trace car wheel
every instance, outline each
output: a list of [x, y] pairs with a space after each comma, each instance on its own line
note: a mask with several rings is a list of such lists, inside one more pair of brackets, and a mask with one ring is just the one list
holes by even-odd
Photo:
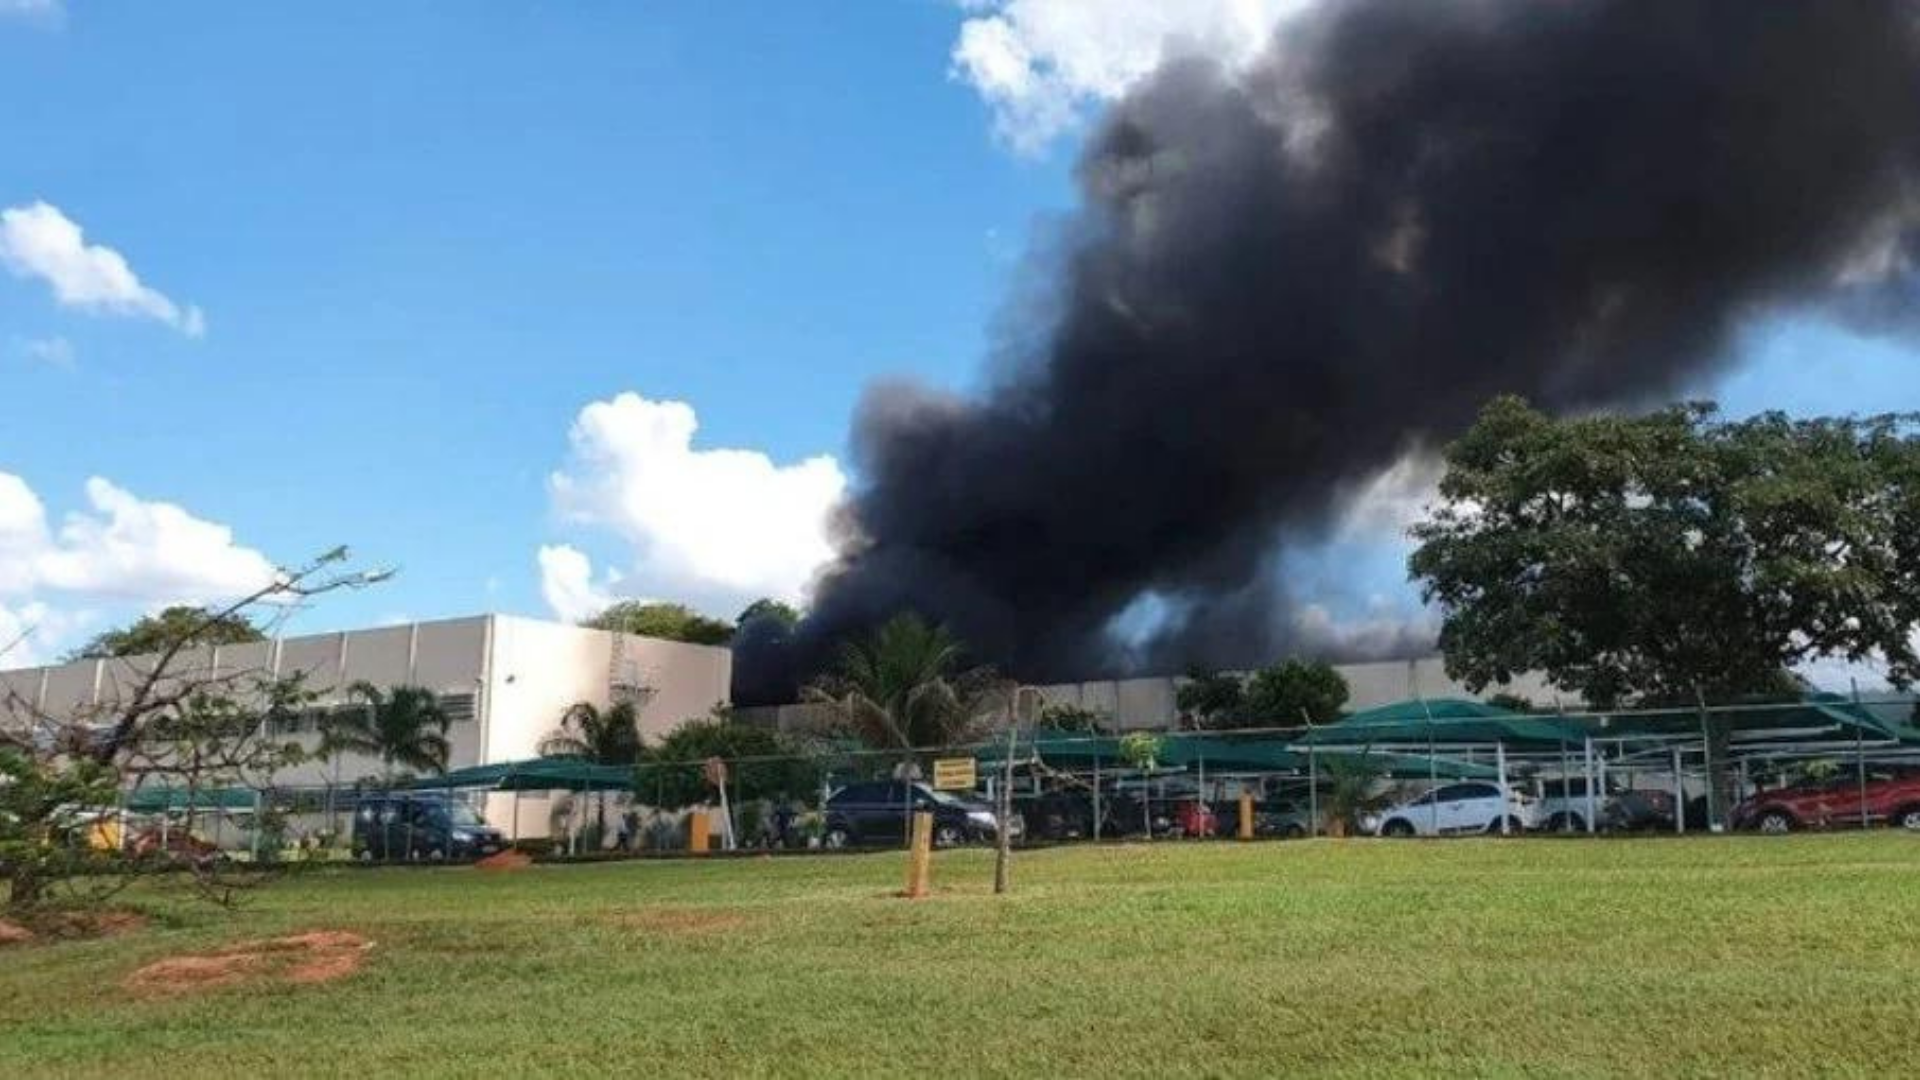
[[933, 836], [933, 842], [935, 846], [948, 847], [959, 845], [965, 841], [965, 836], [959, 827], [949, 824], [943, 824], [936, 827]]
[[824, 837], [824, 846], [830, 849], [837, 850], [843, 849], [849, 846], [851, 842], [851, 836], [845, 828], [836, 826], [827, 830]]
[[1284, 827], [1282, 831], [1282, 836], [1287, 839], [1300, 839], [1305, 838], [1306, 832], [1305, 827], [1297, 823], [1291, 823]]
[[1565, 812], [1560, 812], [1552, 815], [1548, 820], [1547, 829], [1553, 832], [1585, 832], [1585, 819], [1577, 813]]
[[1911, 806], [1897, 810], [1891, 819], [1896, 825], [1909, 831], [1920, 832], [1920, 806]]
[[1793, 818], [1784, 811], [1773, 810], [1765, 813], [1758, 820], [1758, 828], [1761, 833], [1778, 835], [1790, 832], [1794, 826]]
[[447, 857], [447, 851], [438, 847], [429, 852], [428, 856], [429, 860], [437, 862], [445, 861]]
[[[1508, 833], [1512, 835], [1519, 835], [1525, 830], [1520, 818], [1510, 816], [1505, 820]], [[1500, 835], [1502, 831], [1502, 821], [1497, 817], [1488, 823], [1485, 831], [1492, 835]]]
[[370, 849], [366, 848], [361, 848], [355, 852], [355, 857], [359, 862], [366, 863], [370, 863], [374, 861], [374, 856]]
[[1415, 835], [1415, 829], [1411, 822], [1404, 819], [1393, 819], [1383, 826], [1381, 832], [1383, 836], [1398, 838], [1407, 838]]

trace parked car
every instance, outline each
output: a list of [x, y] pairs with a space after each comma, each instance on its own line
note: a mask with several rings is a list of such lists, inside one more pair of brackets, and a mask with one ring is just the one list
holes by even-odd
[[1362, 829], [1382, 836], [1401, 837], [1500, 832], [1503, 815], [1514, 832], [1536, 828], [1541, 821], [1538, 800], [1510, 786], [1504, 787], [1493, 782], [1474, 781], [1445, 784], [1414, 799], [1363, 817]]
[[[1269, 837], [1300, 838], [1307, 836], [1312, 830], [1307, 806], [1292, 799], [1275, 799], [1257, 800], [1253, 807], [1254, 832], [1256, 836]], [[1227, 837], [1237, 836], [1239, 828], [1239, 799], [1229, 799], [1215, 804], [1218, 834]]]
[[[1670, 828], [1674, 820], [1674, 799], [1671, 792], [1652, 789], [1630, 789], [1610, 780], [1596, 808], [1595, 826], [1602, 831], [1632, 831], [1656, 828]], [[1544, 830], [1551, 832], [1585, 832], [1590, 809], [1587, 800], [1588, 785], [1584, 775], [1540, 780], [1539, 810]]]
[[[933, 789], [925, 784], [900, 781], [877, 781], [850, 784], [832, 795], [826, 803], [823, 842], [829, 848], [904, 844], [912, 813], [924, 810], [933, 813], [933, 838], [936, 845], [947, 846], [994, 839], [997, 833], [997, 815], [988, 803]], [[1009, 823], [1012, 836], [1018, 838], [1023, 832], [1023, 819], [1016, 813]]]
[[1784, 833], [1803, 828], [1856, 825], [1861, 821], [1863, 807], [1868, 823], [1891, 823], [1910, 830], [1920, 831], [1920, 772], [1870, 776], [1863, 790], [1857, 773], [1848, 771], [1831, 778], [1758, 792], [1736, 806], [1729, 816], [1733, 828], [1756, 830], [1765, 833]]
[[361, 860], [396, 859], [470, 860], [494, 854], [504, 849], [507, 843], [500, 832], [486, 823], [471, 807], [438, 794], [402, 793], [362, 797], [355, 809], [352, 848], [354, 857]]

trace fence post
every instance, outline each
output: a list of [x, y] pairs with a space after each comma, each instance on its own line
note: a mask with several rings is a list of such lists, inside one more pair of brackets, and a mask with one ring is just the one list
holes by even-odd
[[1502, 806], [1500, 822], [1500, 834], [1505, 836], [1510, 834], [1511, 815], [1507, 808], [1511, 795], [1508, 783], [1507, 761], [1502, 740], [1496, 740], [1495, 750], [1497, 779], [1501, 794]]
[[1100, 761], [1100, 754], [1096, 742], [1093, 765], [1093, 790], [1092, 794], [1093, 816], [1092, 834], [1095, 842], [1102, 840], [1103, 818]]
[[1590, 835], [1595, 834], [1597, 827], [1595, 818], [1596, 798], [1595, 789], [1594, 750], [1592, 735], [1585, 736], [1583, 747], [1583, 774], [1585, 778], [1586, 795], [1585, 800], [1585, 820], [1586, 832]]
[[1720, 821], [1719, 794], [1716, 790], [1717, 786], [1713, 753], [1711, 743], [1712, 737], [1710, 716], [1703, 693], [1697, 684], [1695, 688], [1699, 712], [1703, 750], [1703, 768], [1705, 777], [1706, 805], [1706, 825], [1709, 832], [1715, 831]]
[[1320, 824], [1318, 808], [1317, 786], [1318, 782], [1317, 763], [1315, 744], [1308, 743], [1308, 761], [1309, 783], [1308, 791], [1309, 807], [1309, 837], [1318, 837]]
[[[1862, 829], [1868, 828], [1870, 823], [1867, 790], [1868, 785], [1864, 741], [1864, 727], [1858, 722], [1859, 717], [1855, 715], [1857, 776], [1860, 822]], [[1859, 702], [1857, 678], [1850, 680], [1853, 703], [1857, 714], [1862, 707]]]
[[1254, 819], [1253, 800], [1252, 795], [1243, 789], [1239, 796], [1238, 839], [1242, 841], [1251, 841], [1254, 837]]
[[1673, 788], [1675, 811], [1675, 834], [1685, 834], [1686, 804], [1681, 747], [1677, 744], [1672, 747]]

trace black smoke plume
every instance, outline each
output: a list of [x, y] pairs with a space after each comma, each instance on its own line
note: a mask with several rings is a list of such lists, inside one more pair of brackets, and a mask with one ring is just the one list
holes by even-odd
[[[794, 639], [739, 656], [742, 700], [783, 698], [835, 640], [907, 608], [947, 622], [980, 657], [1028, 679], [1084, 678], [1119, 668], [1246, 664], [1303, 646], [1274, 552], [1316, 540], [1346, 486], [1463, 428], [1492, 395], [1513, 391], [1560, 410], [1634, 405], [1686, 390], [1728, 361], [1733, 333], [1759, 313], [1848, 299], [1867, 317], [1898, 321], [1920, 208], [1920, 59], [1915, 4], [1893, 0], [1363, 0], [1323, 4], [1280, 28], [1263, 59], [1238, 73], [1197, 58], [1171, 61], [1111, 109], [1078, 166], [1083, 203], [1051, 275], [980, 395], [960, 400], [895, 386], [871, 392], [858, 413], [854, 456], [862, 484], [847, 512], [848, 542]], [[1149, 592], [1162, 603], [1158, 628], [1128, 649], [1115, 643], [1113, 619]], [[787, 664], [774, 686], [765, 661]]]

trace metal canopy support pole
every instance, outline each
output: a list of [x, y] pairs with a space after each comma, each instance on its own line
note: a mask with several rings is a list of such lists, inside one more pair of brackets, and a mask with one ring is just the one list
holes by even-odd
[[1428, 798], [1432, 835], [1438, 836], [1440, 832], [1438, 821], [1437, 776], [1437, 761], [1436, 757], [1433, 718], [1424, 697], [1420, 701], [1426, 725], [1430, 788]]
[[1093, 810], [1092, 837], [1097, 842], [1102, 839], [1103, 815], [1100, 762], [1099, 754], [1096, 746], [1093, 764], [1092, 802]]
[[1507, 761], [1503, 741], [1495, 741], [1495, 758], [1498, 784], [1501, 793], [1502, 807], [1500, 822], [1500, 832], [1502, 836], [1510, 835], [1511, 814], [1507, 811], [1511, 798], [1508, 783]]
[[1583, 754], [1583, 770], [1586, 783], [1585, 813], [1585, 822], [1586, 832], [1592, 836], [1596, 831], [1595, 809], [1596, 805], [1594, 755], [1593, 738], [1589, 735], [1584, 739]]
[[[1868, 828], [1870, 823], [1867, 792], [1868, 782], [1864, 741], [1864, 728], [1855, 716], [1857, 776], [1860, 824], [1863, 829]], [[1851, 680], [1851, 691], [1856, 714], [1860, 709], [1857, 678]]]
[[1572, 829], [1572, 816], [1568, 811], [1570, 803], [1570, 781], [1568, 774], [1570, 767], [1567, 745], [1563, 740], [1560, 744], [1560, 780], [1562, 788], [1559, 813], [1561, 820], [1561, 831], [1570, 833]]
[[1695, 685], [1696, 699], [1698, 704], [1703, 756], [1703, 771], [1706, 797], [1705, 824], [1709, 832], [1716, 831], [1720, 824], [1718, 801], [1718, 794], [1716, 790], [1714, 761], [1711, 743], [1710, 718], [1703, 692]]
[[1308, 760], [1309, 782], [1308, 788], [1309, 810], [1309, 837], [1315, 837], [1319, 835], [1320, 824], [1317, 792], [1318, 780], [1316, 750], [1314, 744], [1308, 743]]
[[1673, 791], [1675, 812], [1675, 830], [1677, 834], [1684, 834], [1686, 818], [1686, 803], [1683, 771], [1682, 750], [1677, 743], [1672, 748]]

